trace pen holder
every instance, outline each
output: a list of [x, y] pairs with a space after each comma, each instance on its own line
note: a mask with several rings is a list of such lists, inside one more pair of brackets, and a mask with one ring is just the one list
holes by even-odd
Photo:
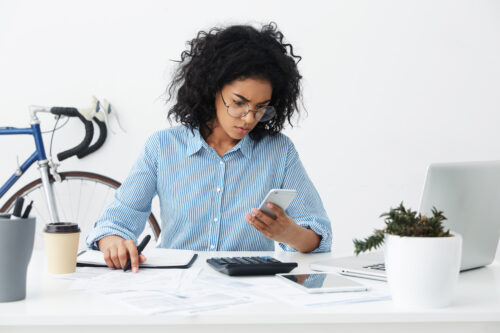
[[27, 269], [32, 253], [34, 241], [36, 219], [32, 218], [10, 219], [11, 214], [0, 214], [0, 302], [5, 302], [21, 300], [26, 297], [26, 279]]

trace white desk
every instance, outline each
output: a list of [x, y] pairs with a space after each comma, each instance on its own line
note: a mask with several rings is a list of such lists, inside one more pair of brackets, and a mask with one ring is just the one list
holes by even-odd
[[[250, 332], [305, 332], [360, 332], [441, 332], [500, 332], [500, 266], [498, 262], [490, 266], [473, 271], [462, 273], [459, 280], [459, 289], [452, 306], [443, 309], [411, 312], [395, 309], [390, 301], [337, 305], [312, 309], [305, 309], [275, 302], [265, 304], [240, 306], [234, 308], [203, 313], [194, 316], [168, 315], [146, 315], [135, 312], [129, 308], [100, 295], [95, 295], [68, 289], [73, 281], [57, 279], [47, 274], [44, 266], [42, 253], [35, 251], [28, 272], [27, 300], [8, 303], [0, 303], [0, 332], [135, 332]], [[294, 260], [299, 262], [299, 269], [305, 270], [310, 262], [327, 258], [332, 254], [321, 254], [309, 255], [278, 252], [274, 253], [265, 252], [219, 252], [217, 253], [201, 253], [195, 265], [206, 265], [205, 260], [208, 256], [254, 255], [271, 254], [282, 260]]]

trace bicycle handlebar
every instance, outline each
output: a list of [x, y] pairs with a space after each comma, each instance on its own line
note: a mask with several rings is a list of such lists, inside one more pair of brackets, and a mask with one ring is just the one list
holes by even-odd
[[96, 117], [94, 116], [93, 118], [94, 122], [98, 125], [99, 129], [99, 136], [97, 140], [93, 145], [89, 146], [85, 149], [77, 153], [77, 157], [80, 159], [98, 150], [104, 143], [107, 137], [107, 128], [105, 122], [101, 121]]
[[[78, 117], [83, 123], [85, 127], [85, 136], [81, 143], [76, 146], [72, 148], [57, 154], [58, 161], [62, 161], [72, 156], [76, 155], [81, 158], [78, 154], [82, 154], [88, 150], [93, 137], [94, 131], [93, 127], [92, 122], [83, 117], [77, 109], [72, 107], [52, 107], [50, 110], [51, 113], [55, 115], [64, 115], [70, 117]], [[98, 146], [94, 151], [101, 146]], [[97, 141], [96, 143], [94, 146], [97, 146]], [[102, 135], [102, 129], [101, 131], [101, 137]], [[83, 155], [82, 157], [87, 155], [87, 154]]]

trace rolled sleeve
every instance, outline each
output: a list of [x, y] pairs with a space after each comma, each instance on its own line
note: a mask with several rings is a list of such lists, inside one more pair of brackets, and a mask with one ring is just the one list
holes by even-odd
[[[332, 238], [331, 228], [325, 227], [325, 225], [331, 222], [319, 222], [314, 220], [312, 221], [294, 221], [299, 225], [303, 227], [311, 230], [315, 232], [321, 239], [319, 246], [310, 253], [331, 252]], [[283, 243], [279, 243], [279, 245], [282, 249], [286, 251], [297, 252], [297, 250], [287, 244]]]
[[88, 236], [86, 241], [88, 247], [97, 250], [97, 241], [108, 235], [116, 235], [128, 240], [132, 240], [137, 243], [137, 239], [144, 229], [146, 221], [150, 214], [150, 209], [144, 212], [135, 210], [122, 203], [117, 197], [119, 193], [115, 194], [115, 199], [106, 209], [104, 213], [98, 221], [94, 224], [94, 228]]

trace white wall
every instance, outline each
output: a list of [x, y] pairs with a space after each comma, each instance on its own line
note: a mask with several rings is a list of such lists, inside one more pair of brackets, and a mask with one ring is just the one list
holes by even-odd
[[[111, 136], [101, 151], [82, 160], [73, 158], [64, 163], [64, 169], [84, 169], [99, 172], [123, 180], [148, 135], [158, 129], [169, 126], [162, 97], [174, 64], [169, 59], [178, 59], [186, 41], [194, 37], [197, 31], [220, 24], [276, 21], [303, 60], [299, 66], [304, 78], [304, 101], [308, 114], [297, 127], [285, 130], [295, 143], [311, 178], [318, 188], [333, 224], [334, 236], [333, 250], [339, 253], [352, 252], [352, 238], [364, 236], [383, 224], [378, 215], [403, 200], [413, 208], [417, 208], [427, 164], [431, 162], [500, 159], [500, 2], [496, 1], [215, 1], [0, 1], [0, 125], [25, 126], [28, 120], [27, 108], [29, 104], [87, 106], [91, 95], [108, 98], [117, 108], [127, 133]], [[14, 169], [17, 151], [23, 160], [32, 144], [30, 137], [23, 137], [21, 145], [11, 137], [1, 137], [0, 182], [6, 179]], [[81, 140], [80, 124], [75, 120], [56, 134], [56, 152]], [[48, 130], [54, 122], [46, 117], [43, 126]]]

